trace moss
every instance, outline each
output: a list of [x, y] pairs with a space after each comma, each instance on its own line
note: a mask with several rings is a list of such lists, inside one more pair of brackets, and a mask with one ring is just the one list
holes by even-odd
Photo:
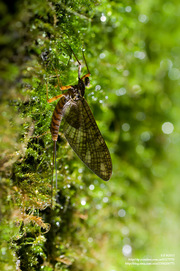
[[[179, 202], [177, 196], [179, 185], [175, 191], [175, 184], [178, 174], [177, 131], [169, 135], [162, 132], [162, 124], [167, 121], [176, 123], [178, 131], [179, 96], [178, 57], [179, 17], [174, 15], [173, 9], [180, 4], [174, 1], [169, 12], [168, 3], [144, 2], [95, 1], [24, 1], [16, 0], [11, 6], [2, 2], [0, 11], [3, 16], [1, 23], [0, 55], [1, 59], [0, 72], [1, 83], [0, 150], [1, 187], [0, 192], [0, 270], [7, 270], [117, 270], [128, 270], [126, 263], [128, 255], [141, 258], [150, 255], [156, 258], [168, 245], [172, 248], [170, 231], [172, 226], [176, 236], [178, 232], [175, 226], [177, 221], [176, 213]], [[88, 170], [74, 154], [65, 139], [61, 127], [57, 144], [58, 188], [54, 189], [53, 208], [51, 208], [51, 191], [53, 144], [49, 130], [52, 114], [56, 103], [47, 104], [46, 90], [50, 98], [60, 94], [59, 86], [77, 83], [77, 63], [72, 54], [71, 47], [82, 64], [82, 73], [87, 72], [83, 60], [82, 49], [84, 49], [91, 75], [91, 86], [86, 91], [86, 98], [111, 152], [113, 163], [113, 175], [109, 183], [105, 183]], [[125, 245], [129, 245], [133, 252], [126, 256]], [[158, 17], [165, 23], [159, 25]], [[167, 30], [173, 30], [171, 38]], [[168, 239], [163, 241], [165, 231]], [[172, 204], [172, 213], [168, 210]], [[172, 221], [171, 227], [168, 221]]]

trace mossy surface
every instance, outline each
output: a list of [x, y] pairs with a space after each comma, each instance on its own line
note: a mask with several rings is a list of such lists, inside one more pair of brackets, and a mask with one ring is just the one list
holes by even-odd
[[[178, 1], [123, 1], [91, 1], [87, 0], [71, 1], [21, 1], [15, 0], [11, 6], [4, 1], [0, 5], [0, 14], [4, 16], [1, 21], [0, 44], [1, 49], [0, 78], [1, 85], [0, 96], [0, 187], [0, 270], [45, 271], [59, 270], [66, 271], [81, 270], [86, 271], [138, 270], [139, 266], [128, 266], [129, 258], [157, 258], [168, 253], [178, 255], [179, 220], [178, 216], [180, 187], [178, 182], [179, 170], [179, 88], [180, 81], [179, 60], [179, 17], [180, 6]], [[86, 74], [86, 67], [83, 58], [83, 49], [91, 74], [91, 85], [86, 90], [85, 96], [111, 153], [113, 164], [113, 174], [110, 182], [104, 182], [86, 168], [73, 152], [66, 140], [61, 126], [57, 145], [58, 186], [57, 196], [53, 198], [53, 208], [51, 208], [51, 192], [53, 143], [49, 129], [52, 115], [56, 102], [48, 104], [46, 93], [48, 88], [48, 98], [61, 94], [59, 86], [77, 83], [78, 66], [70, 48], [71, 47], [82, 64], [82, 73]], [[178, 260], [176, 256], [176, 261], [171, 270], [177, 270]], [[153, 270], [160, 270], [161, 266], [155, 265]]]

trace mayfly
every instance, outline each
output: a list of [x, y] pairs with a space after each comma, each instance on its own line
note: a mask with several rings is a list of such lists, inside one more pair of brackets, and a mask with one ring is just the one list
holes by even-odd
[[[110, 154], [106, 144], [95, 121], [94, 117], [89, 106], [84, 97], [85, 91], [85, 87], [89, 85], [89, 79], [90, 73], [83, 53], [85, 63], [88, 73], [81, 77], [81, 64], [71, 48], [73, 54], [76, 59], [78, 63], [78, 82], [76, 85], [72, 85], [64, 86], [60, 87], [61, 90], [68, 90], [64, 93], [49, 99], [47, 98], [48, 103], [50, 103], [58, 99], [59, 99], [52, 116], [51, 127], [50, 127], [52, 138], [54, 142], [54, 148], [55, 166], [56, 164], [56, 144], [58, 137], [59, 128], [61, 123], [62, 117], [64, 120], [63, 131], [66, 138], [69, 144], [85, 165], [104, 181], [108, 181], [110, 179], [112, 172], [112, 164]], [[57, 185], [57, 169], [56, 171], [56, 187]]]

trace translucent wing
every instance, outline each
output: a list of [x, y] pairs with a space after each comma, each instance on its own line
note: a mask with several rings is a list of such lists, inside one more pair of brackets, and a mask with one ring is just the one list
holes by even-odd
[[105, 142], [102, 136], [96, 123], [92, 113], [85, 99], [81, 97], [80, 99], [69, 100], [64, 106], [63, 111], [64, 123], [63, 127], [65, 136], [70, 145], [79, 157], [95, 174], [101, 178], [106, 181], [110, 179], [112, 172], [112, 164], [110, 154]]

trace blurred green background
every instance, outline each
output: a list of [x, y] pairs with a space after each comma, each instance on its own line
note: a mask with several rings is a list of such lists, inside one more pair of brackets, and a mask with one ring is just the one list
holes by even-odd
[[[7, 270], [94, 270], [115, 271], [124, 270], [179, 270], [179, 244], [180, 240], [179, 223], [180, 190], [179, 177], [180, 141], [179, 137], [180, 125], [180, 97], [179, 93], [180, 77], [180, 1], [157, 1], [153, 0], [141, 1], [92, 1], [86, 0], [20, 1], [16, 0], [11, 5], [4, 1], [0, 3], [0, 12], [2, 16], [0, 38], [0, 80], [1, 84], [0, 95], [0, 141], [0, 168], [1, 172], [0, 207], [0, 270]], [[46, 89], [48, 85], [49, 98], [59, 94], [57, 84], [68, 85], [77, 83], [77, 63], [69, 49], [70, 45], [83, 65], [82, 49], [85, 50], [86, 59], [91, 73], [91, 85], [86, 90], [85, 96], [110, 151], [113, 164], [113, 174], [109, 182], [104, 182], [86, 168], [71, 150], [63, 135], [61, 126], [57, 149], [58, 181], [57, 201], [53, 210], [50, 208], [51, 200], [51, 185], [53, 144], [49, 130], [52, 115], [56, 102], [47, 105], [46, 96]], [[85, 75], [86, 68], [84, 64], [82, 71]]]

